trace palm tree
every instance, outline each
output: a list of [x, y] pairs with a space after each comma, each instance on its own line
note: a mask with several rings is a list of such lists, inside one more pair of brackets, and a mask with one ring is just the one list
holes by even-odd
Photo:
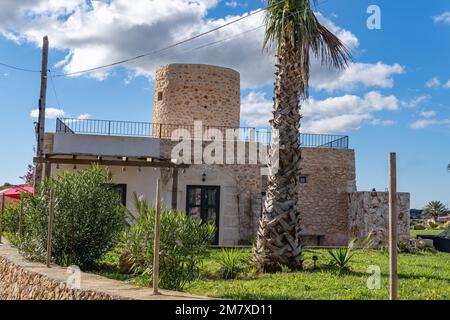
[[[301, 155], [299, 133], [301, 116], [300, 111], [300, 102], [308, 98], [308, 87], [310, 75], [310, 58], [311, 53], [320, 60], [322, 64], [339, 69], [345, 68], [350, 58], [350, 54], [341, 41], [318, 21], [311, 6], [310, 0], [268, 0], [268, 6], [265, 19], [266, 29], [263, 47], [268, 50], [276, 46], [277, 51], [276, 78], [274, 88], [274, 96], [273, 119], [270, 121], [273, 131], [278, 130], [279, 136], [279, 145], [271, 145], [270, 152], [268, 186], [264, 205], [258, 228], [256, 243], [253, 255], [253, 259], [259, 272], [271, 272], [279, 270], [280, 265], [286, 265], [292, 270], [302, 269], [302, 246], [300, 237], [301, 225], [301, 216], [298, 201], [298, 183]], [[278, 164], [273, 160], [272, 156], [276, 151], [278, 146]]]
[[443, 203], [439, 201], [430, 201], [423, 210], [423, 214], [424, 213], [426, 217], [431, 217], [435, 222], [439, 216], [447, 215], [448, 211], [448, 210], [447, 206]]

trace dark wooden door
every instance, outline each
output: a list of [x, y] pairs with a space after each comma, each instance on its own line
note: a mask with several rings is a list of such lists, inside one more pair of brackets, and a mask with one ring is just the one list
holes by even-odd
[[220, 186], [193, 186], [191, 185], [187, 187], [186, 213], [187, 215], [196, 217], [200, 219], [204, 222], [213, 223], [216, 227], [216, 233], [212, 243], [213, 244], [218, 245], [219, 235], [220, 199]]

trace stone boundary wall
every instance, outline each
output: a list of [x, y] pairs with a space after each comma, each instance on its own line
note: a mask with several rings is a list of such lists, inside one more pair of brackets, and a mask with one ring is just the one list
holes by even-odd
[[[378, 247], [388, 242], [389, 232], [388, 234], [389, 218], [389, 204], [388, 202], [389, 196], [388, 192], [369, 192], [357, 192], [349, 193], [348, 201], [349, 213], [348, 222], [349, 220], [349, 235], [350, 239], [357, 238], [362, 239], [372, 232], [373, 246]], [[410, 218], [409, 214], [410, 206], [410, 193], [399, 192], [397, 195], [397, 209], [399, 213], [398, 218], [398, 234], [400, 239], [409, 237], [410, 227]]]
[[40, 263], [32, 262], [28, 261], [21, 256], [15, 248], [7, 244], [0, 244], [0, 300], [171, 300], [200, 299], [204, 298], [183, 293], [163, 290], [161, 290], [162, 295], [153, 296], [150, 288], [139, 288], [122, 282], [83, 272], [81, 274], [79, 289], [71, 289], [66, 282], [71, 275], [67, 269], [53, 264], [51, 269]]

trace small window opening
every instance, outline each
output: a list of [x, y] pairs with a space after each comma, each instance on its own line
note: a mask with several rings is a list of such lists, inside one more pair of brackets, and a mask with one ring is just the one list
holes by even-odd
[[163, 92], [158, 92], [158, 99], [157, 97], [158, 101], [161, 101], [163, 98]]
[[305, 176], [300, 176], [299, 178], [299, 182], [304, 184], [307, 183], [307, 177]]

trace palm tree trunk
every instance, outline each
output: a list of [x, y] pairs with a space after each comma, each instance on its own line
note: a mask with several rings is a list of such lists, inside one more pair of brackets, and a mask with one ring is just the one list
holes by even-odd
[[274, 103], [272, 129], [279, 131], [279, 156], [278, 171], [276, 171], [274, 160], [272, 156], [278, 146], [272, 143], [270, 150], [269, 168], [275, 171], [268, 177], [268, 188], [257, 235], [253, 258], [259, 272], [271, 272], [279, 270], [281, 265], [286, 265], [292, 270], [302, 269], [302, 249], [300, 236], [301, 226], [301, 217], [298, 202], [298, 190], [301, 154], [299, 135], [299, 130], [301, 117], [299, 103], [299, 75], [297, 70], [301, 70], [296, 63], [297, 54], [290, 43], [290, 39], [286, 37], [279, 53], [274, 92]]

